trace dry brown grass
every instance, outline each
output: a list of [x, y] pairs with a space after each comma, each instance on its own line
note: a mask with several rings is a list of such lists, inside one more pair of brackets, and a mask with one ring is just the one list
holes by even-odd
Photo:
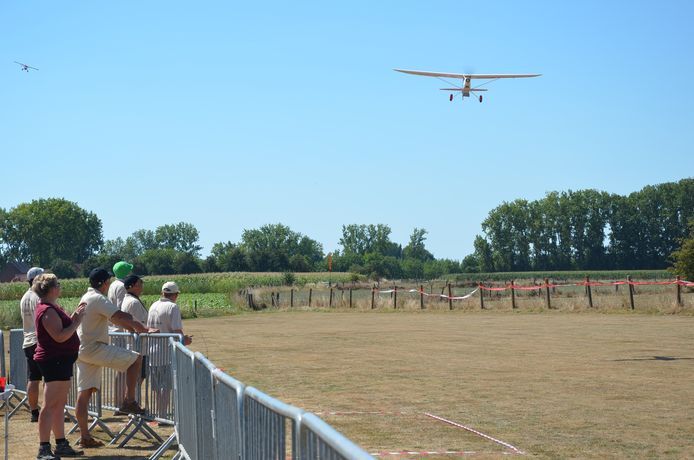
[[[387, 414], [323, 415], [324, 419], [370, 452], [410, 450], [449, 450], [475, 452], [474, 459], [503, 458], [513, 451], [482, 438], [423, 416], [427, 411], [474, 428], [520, 448], [533, 458], [694, 458], [694, 351], [694, 319], [688, 306], [678, 314], [662, 314], [666, 308], [646, 308], [633, 313], [619, 304], [599, 313], [574, 304], [548, 311], [532, 303], [512, 313], [504, 298], [489, 311], [479, 312], [479, 300], [456, 304], [459, 309], [450, 313], [443, 301], [436, 310], [419, 311], [417, 298], [396, 313], [386, 306], [381, 310], [306, 311], [301, 309], [185, 321], [185, 330], [194, 335], [193, 349], [203, 352], [216, 364], [240, 380], [286, 402], [311, 411], [383, 411]], [[11, 421], [11, 458], [35, 458], [37, 425], [29, 423], [24, 412]], [[153, 450], [142, 440], [127, 450], [105, 449], [88, 451], [92, 458], [145, 458]], [[117, 429], [124, 419], [108, 419], [109, 425]], [[453, 456], [428, 456], [433, 459]]]
[[[36, 423], [31, 423], [28, 411], [22, 410], [15, 415], [10, 421], [9, 434], [9, 458], [15, 460], [26, 460], [35, 459], [38, 448], [38, 431]], [[94, 458], [105, 460], [128, 459], [128, 460], [147, 459], [157, 447], [147, 441], [141, 435], [137, 435], [123, 450], [112, 446], [107, 446], [96, 449], [87, 449], [85, 458]], [[123, 417], [112, 417], [106, 416], [104, 420], [111, 430], [117, 431], [125, 425], [127, 418]], [[155, 428], [165, 440], [172, 432], [172, 428]], [[97, 429], [92, 434], [106, 443], [110, 440], [106, 434]], [[79, 437], [79, 433], [67, 436], [73, 446]], [[171, 450], [164, 458], [170, 459], [176, 451]], [[4, 424], [0, 430], [4, 436]], [[66, 432], [72, 425], [66, 424]], [[54, 439], [50, 441], [54, 446]], [[0, 452], [4, 449], [0, 446]], [[0, 423], [5, 423], [1, 419]]]
[[212, 361], [237, 378], [287, 402], [312, 411], [368, 411], [405, 412], [409, 415], [381, 415], [323, 416], [329, 423], [371, 452], [399, 450], [461, 450], [477, 452], [475, 458], [501, 458], [512, 451], [464, 431], [424, 417], [421, 413], [430, 412], [472, 427], [519, 447], [531, 458], [694, 458], [694, 388], [690, 382], [694, 374], [694, 318], [680, 315], [602, 314], [475, 312], [454, 311], [357, 313], [287, 311], [191, 321], [184, 326], [195, 335], [194, 348], [208, 355]]

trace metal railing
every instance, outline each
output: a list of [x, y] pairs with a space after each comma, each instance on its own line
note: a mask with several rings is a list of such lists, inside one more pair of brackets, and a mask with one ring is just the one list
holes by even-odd
[[0, 376], [5, 377], [6, 375], [6, 364], [5, 357], [4, 340], [4, 336], [2, 331], [0, 329]]
[[[367, 453], [316, 416], [271, 397], [253, 387], [248, 387], [225, 373], [200, 353], [194, 353], [181, 343], [182, 336], [175, 334], [147, 334], [111, 333], [111, 343], [133, 349], [148, 357], [140, 398], [147, 411], [144, 416], [132, 416], [124, 429], [114, 436], [101, 418], [102, 409], [116, 410], [125, 391], [118, 382], [118, 373], [106, 369], [102, 374], [102, 391], [95, 393], [90, 401], [89, 413], [93, 420], [89, 430], [98, 425], [113, 438], [112, 444], [124, 435], [123, 446], [139, 429], [147, 439], [155, 440], [160, 444], [150, 459], [158, 459], [176, 442], [179, 450], [174, 458], [194, 460], [287, 460], [364, 460], [373, 458]], [[24, 396], [13, 412], [26, 403], [26, 360], [22, 348], [23, 336], [21, 328], [10, 333], [10, 382], [18, 385], [17, 394]], [[144, 421], [153, 420], [174, 423], [174, 434], [164, 442]], [[74, 409], [77, 397], [76, 379], [73, 379], [65, 409]], [[161, 390], [167, 391], [166, 375], [170, 375], [171, 394], [166, 394], [162, 403]], [[161, 371], [156, 382], [154, 374]]]
[[14, 389], [12, 395], [6, 402], [12, 408], [7, 417], [12, 418], [20, 408], [24, 407], [29, 410], [28, 398], [26, 393], [28, 382], [28, 367], [23, 348], [23, 329], [11, 329], [9, 341], [10, 353], [10, 365], [8, 383], [14, 385]]
[[301, 445], [301, 460], [363, 460], [372, 459], [373, 457], [365, 452], [321, 419], [315, 415], [310, 413], [305, 413], [302, 418], [301, 423], [300, 441]]
[[252, 387], [247, 386], [223, 372], [199, 352], [193, 353], [182, 344], [171, 341], [174, 375], [174, 399], [176, 403], [176, 419], [175, 432], [177, 436], [179, 451], [176, 457], [192, 460], [222, 459], [245, 460], [284, 460], [288, 458], [295, 460], [360, 460], [373, 459], [370, 455], [318, 417], [271, 397]]

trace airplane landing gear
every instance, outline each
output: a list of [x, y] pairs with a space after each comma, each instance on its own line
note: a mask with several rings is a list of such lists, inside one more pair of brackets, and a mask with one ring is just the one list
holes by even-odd
[[483, 100], [483, 96], [481, 94], [479, 97], [479, 101], [481, 104]]
[[454, 96], [452, 95], [454, 94], [450, 94], [449, 101], [453, 101]]

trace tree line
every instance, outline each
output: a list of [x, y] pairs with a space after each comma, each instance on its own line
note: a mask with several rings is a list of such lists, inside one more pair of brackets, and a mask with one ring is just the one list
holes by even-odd
[[690, 240], [694, 237], [694, 179], [684, 179], [678, 182], [649, 186], [625, 196], [592, 190], [550, 192], [543, 199], [532, 201], [521, 199], [504, 203], [490, 211], [482, 226], [483, 234], [474, 239], [474, 252], [462, 260], [436, 259], [426, 247], [427, 230], [415, 227], [405, 246], [391, 240], [391, 227], [384, 224], [343, 224], [338, 250], [328, 256], [319, 242], [280, 223], [244, 230], [238, 242], [227, 241], [214, 244], [209, 255], [202, 258], [198, 231], [193, 224], [183, 222], [163, 225], [153, 229], [141, 229], [124, 238], [104, 240], [101, 222], [97, 215], [80, 208], [76, 203], [58, 198], [38, 199], [7, 210], [0, 208], [0, 267], [13, 260], [50, 268], [61, 277], [85, 276], [95, 266], [111, 267], [118, 259], [134, 263], [137, 274], [156, 275], [238, 271], [267, 272], [296, 272], [327, 271], [330, 257], [333, 271], [358, 273], [374, 279], [383, 278], [434, 279], [448, 274], [478, 272], [659, 269], [674, 265], [678, 273], [688, 276], [694, 263], [694, 241], [687, 242], [688, 222], [692, 222]]
[[[136, 273], [147, 275], [157, 275], [236, 271], [271, 272], [292, 271], [297, 272], [328, 271], [328, 256], [319, 242], [280, 223], [244, 230], [239, 242], [219, 242], [213, 245], [209, 256], [202, 257], [198, 231], [193, 224], [184, 222], [162, 225], [153, 230], [140, 229], [127, 236], [104, 241], [101, 221], [96, 214], [80, 208], [76, 203], [58, 198], [47, 198], [21, 204], [9, 210], [0, 208], [0, 267], [11, 261], [20, 261], [49, 268], [63, 278], [85, 276], [95, 266], [111, 267], [118, 260], [126, 260], [134, 264]], [[436, 260], [425, 247], [426, 229], [414, 229], [409, 244], [404, 247], [390, 240], [391, 228], [385, 224], [363, 225], [343, 225], [341, 243], [343, 249], [331, 255], [333, 271], [350, 271], [376, 278], [384, 277], [431, 278], [462, 271], [460, 264], [452, 260]]]
[[694, 216], [694, 179], [684, 179], [677, 182], [649, 186], [625, 196], [592, 190], [586, 190], [548, 193], [544, 198], [533, 201], [521, 199], [504, 203], [492, 210], [482, 224], [484, 235], [478, 235], [474, 242], [475, 251], [470, 260], [482, 272], [539, 270], [652, 269], [666, 268], [672, 264], [670, 257], [688, 234], [687, 224]]

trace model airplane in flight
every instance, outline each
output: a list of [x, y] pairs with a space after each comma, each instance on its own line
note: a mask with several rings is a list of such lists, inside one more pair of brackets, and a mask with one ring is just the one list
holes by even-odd
[[23, 63], [17, 61], [13, 61], [17, 64], [21, 66], [21, 70], [28, 72], [29, 72], [30, 68], [32, 70], [39, 70], [39, 69]]
[[[446, 83], [455, 86], [450, 88], [440, 88], [444, 91], [459, 92], [462, 98], [469, 97], [471, 93], [488, 91], [480, 87], [498, 79], [517, 78], [527, 78], [540, 76], [543, 74], [463, 74], [423, 71], [415, 70], [393, 69], [393, 70], [404, 73], [415, 75], [433, 77], [440, 79]], [[471, 87], [471, 79], [490, 80], [475, 87]], [[463, 86], [459, 86], [444, 79], [445, 78], [461, 79]], [[477, 97], [480, 103], [484, 100], [481, 94]], [[450, 94], [449, 100], [453, 102], [454, 94]]]

